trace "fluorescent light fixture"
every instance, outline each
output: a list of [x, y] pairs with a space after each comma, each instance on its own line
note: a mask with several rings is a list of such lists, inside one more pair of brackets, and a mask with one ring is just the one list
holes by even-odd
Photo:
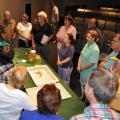
[[78, 8], [77, 11], [80, 12], [91, 12], [93, 10], [85, 9]]
[[85, 12], [85, 9], [82, 9], [78, 8], [77, 11], [80, 12]]

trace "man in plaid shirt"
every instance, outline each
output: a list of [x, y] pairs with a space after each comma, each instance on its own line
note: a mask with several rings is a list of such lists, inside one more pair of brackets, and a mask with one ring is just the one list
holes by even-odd
[[86, 108], [85, 109], [83, 114], [76, 115], [71, 118], [70, 120], [120, 120], [120, 114], [111, 109], [108, 105], [109, 101], [116, 96], [116, 95], [118, 88], [118, 77], [114, 74], [113, 74], [106, 70], [98, 68], [99, 69], [97, 69], [93, 71], [88, 79], [87, 83], [85, 87], [85, 94], [87, 98], [91, 105]]
[[7, 83], [8, 79], [9, 81], [11, 71], [13, 70], [11, 69], [14, 65], [10, 63], [8, 63], [8, 64], [0, 66], [0, 83]]
[[1, 47], [0, 50], [0, 83], [7, 83], [7, 81], [12, 77], [10, 77], [12, 69], [14, 66], [12, 62], [12, 60], [14, 56], [14, 50], [9, 46], [4, 46], [6, 47]]

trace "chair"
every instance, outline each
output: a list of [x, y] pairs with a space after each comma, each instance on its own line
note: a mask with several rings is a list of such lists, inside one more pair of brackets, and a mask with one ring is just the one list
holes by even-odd
[[77, 33], [78, 35], [75, 46], [75, 52], [80, 52], [82, 49], [84, 45], [84, 37], [86, 33], [87, 29], [87, 23], [85, 22], [83, 22], [83, 25], [82, 23], [79, 27], [78, 25]]
[[77, 30], [78, 31], [79, 26], [81, 26], [83, 22], [83, 18], [79, 17], [75, 17], [73, 20], [73, 24]]
[[115, 32], [116, 30], [116, 22], [108, 21], [107, 20], [104, 28], [106, 30]]
[[99, 26], [98, 26], [100, 30], [103, 30], [105, 25], [105, 20], [98, 20], [99, 24]]
[[120, 23], [117, 23], [117, 33], [120, 33]]
[[88, 22], [89, 18], [85, 18], [85, 22]]
[[103, 34], [106, 40], [108, 40], [110, 43], [112, 39], [115, 33], [115, 32], [107, 30], [103, 30]]

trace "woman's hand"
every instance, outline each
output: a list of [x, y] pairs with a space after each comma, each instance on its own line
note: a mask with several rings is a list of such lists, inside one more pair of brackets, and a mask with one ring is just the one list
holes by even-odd
[[81, 66], [80, 71], [84, 71], [85, 69], [86, 68], [82, 67]]
[[35, 49], [36, 46], [34, 42], [32, 45], [33, 50], [34, 49]]
[[58, 66], [63, 64], [58, 60], [57, 63]]
[[24, 38], [28, 41], [32, 39], [31, 37], [31, 33], [30, 35]]

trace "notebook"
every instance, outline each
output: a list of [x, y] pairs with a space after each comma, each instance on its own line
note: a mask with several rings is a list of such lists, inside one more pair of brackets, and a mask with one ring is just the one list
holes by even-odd
[[48, 36], [44, 34], [42, 38], [41, 43], [42, 44], [46, 43], [49, 37]]

